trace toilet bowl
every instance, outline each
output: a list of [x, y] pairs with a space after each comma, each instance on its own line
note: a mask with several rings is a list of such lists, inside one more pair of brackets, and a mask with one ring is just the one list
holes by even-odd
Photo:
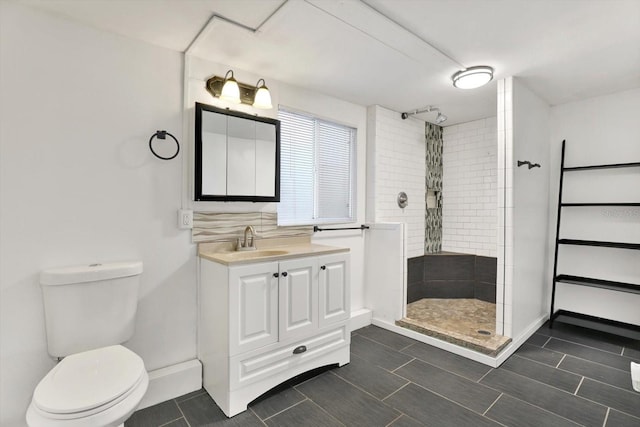
[[42, 379], [36, 388], [26, 414], [27, 424], [31, 427], [118, 427], [135, 411], [147, 390], [149, 379], [143, 361], [139, 356], [121, 345], [133, 336], [137, 309], [137, 297], [143, 265], [139, 260], [130, 262], [102, 263], [50, 269], [41, 271], [40, 282], [42, 286], [48, 354], [62, 360]]
[[120, 345], [113, 345], [70, 355], [63, 359], [41, 380], [35, 390], [26, 415], [27, 424], [31, 427], [114, 427], [123, 425], [124, 421], [135, 411], [147, 389], [149, 379], [142, 360], [137, 354]]

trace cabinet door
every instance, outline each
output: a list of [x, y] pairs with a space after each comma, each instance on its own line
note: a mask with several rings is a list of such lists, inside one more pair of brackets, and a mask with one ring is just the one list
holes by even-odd
[[230, 354], [232, 355], [273, 343], [278, 342], [278, 262], [229, 267], [229, 280]]
[[316, 257], [289, 260], [280, 262], [279, 305], [279, 331], [280, 341], [296, 336], [304, 335], [316, 329], [318, 325], [318, 262]]
[[349, 258], [349, 254], [344, 253], [321, 256], [318, 259], [320, 271], [319, 272], [319, 326], [323, 327], [332, 323], [349, 319], [350, 315]]

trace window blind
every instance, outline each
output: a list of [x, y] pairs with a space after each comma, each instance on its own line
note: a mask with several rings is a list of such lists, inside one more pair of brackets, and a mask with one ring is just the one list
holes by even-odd
[[326, 121], [307, 115], [280, 109], [279, 116], [281, 123], [281, 157], [280, 202], [278, 206], [278, 224], [283, 225], [352, 222], [353, 218], [354, 178], [354, 154], [356, 130], [350, 127]]

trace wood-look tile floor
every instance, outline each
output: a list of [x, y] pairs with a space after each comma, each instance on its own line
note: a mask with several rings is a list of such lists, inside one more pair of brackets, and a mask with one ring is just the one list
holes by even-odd
[[407, 316], [395, 323], [399, 326], [486, 354], [495, 356], [511, 342], [511, 338], [496, 334], [496, 304], [476, 299], [461, 298], [453, 299], [424, 298], [407, 304]]
[[298, 383], [286, 385], [251, 404], [246, 412], [228, 420], [204, 390], [199, 391], [138, 411], [125, 423], [125, 427], [234, 426], [422, 426], [571, 426], [640, 427], [640, 394], [632, 390], [629, 370], [631, 361], [640, 362], [640, 342], [556, 322], [552, 331], [545, 324], [513, 355], [499, 368], [495, 369], [374, 326], [368, 326], [352, 333], [351, 363], [341, 368], [330, 369]]

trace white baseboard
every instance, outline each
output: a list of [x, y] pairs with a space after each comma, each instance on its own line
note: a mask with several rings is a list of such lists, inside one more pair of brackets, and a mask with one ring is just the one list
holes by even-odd
[[358, 310], [352, 311], [349, 323], [349, 332], [353, 331], [369, 325], [372, 323], [372, 311], [368, 309], [364, 308]]
[[202, 366], [200, 360], [194, 359], [188, 361], [166, 367], [149, 372], [149, 384], [148, 389], [138, 408], [138, 410], [172, 399], [193, 391], [202, 389]]

